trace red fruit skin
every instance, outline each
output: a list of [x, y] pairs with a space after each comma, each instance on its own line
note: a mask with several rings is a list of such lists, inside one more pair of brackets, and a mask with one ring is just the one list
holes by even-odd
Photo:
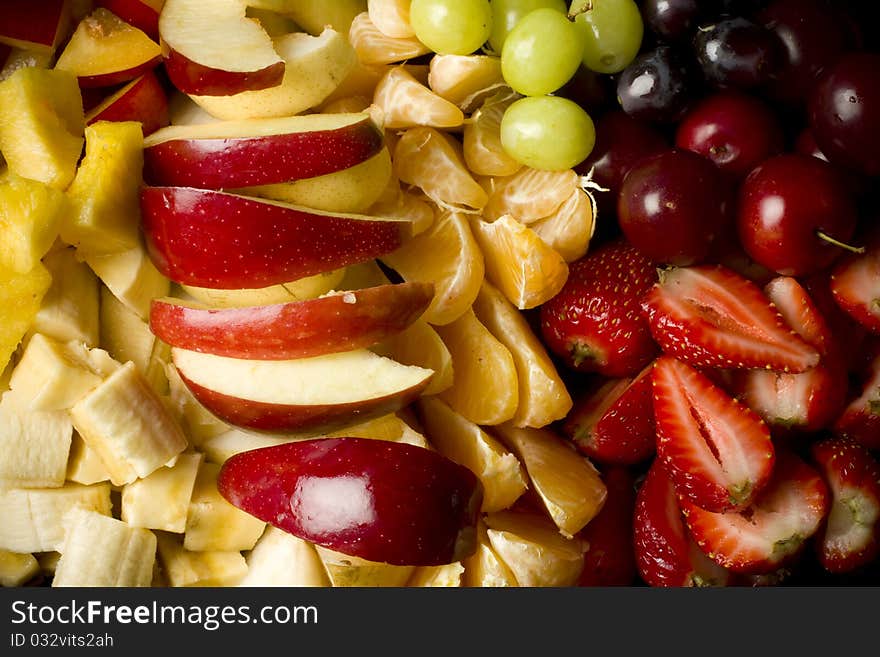
[[641, 305], [652, 335], [664, 353], [697, 368], [740, 369], [769, 369], [774, 371], [801, 372], [816, 367], [820, 358], [819, 353], [792, 330], [756, 284], [730, 269], [719, 265], [700, 265], [667, 269], [658, 282], [644, 295]]
[[880, 353], [876, 353], [873, 358], [868, 369], [868, 373], [864, 380], [857, 396], [851, 399], [835, 422], [832, 428], [835, 435], [850, 438], [871, 450], [880, 450]]
[[841, 176], [833, 166], [817, 158], [793, 153], [787, 153], [770, 158], [752, 170], [740, 186], [737, 225], [740, 242], [748, 254], [757, 262], [782, 275], [805, 276], [822, 270], [843, 254], [844, 250], [817, 236], [818, 231], [847, 244], [854, 235], [858, 216], [854, 201]]
[[809, 295], [821, 316], [824, 320], [834, 338], [841, 364], [845, 370], [851, 371], [865, 354], [862, 348], [868, 334], [868, 330], [842, 309], [834, 297], [831, 286], [831, 274], [826, 270], [798, 280]]
[[439, 565], [456, 561], [472, 553], [476, 543], [476, 524], [482, 499], [482, 485], [471, 471], [430, 450], [404, 443], [347, 437], [314, 439], [242, 452], [225, 461], [218, 477], [218, 490], [232, 505], [296, 536], [340, 552], [373, 561], [402, 565]]
[[864, 254], [846, 254], [833, 268], [830, 285], [832, 294], [839, 307], [869, 332], [880, 335], [880, 231], [877, 231], [871, 238]]
[[681, 507], [688, 527], [700, 548], [718, 564], [734, 572], [750, 575], [771, 573], [794, 562], [802, 553], [807, 542], [818, 530], [827, 515], [830, 503], [830, 493], [820, 474], [793, 452], [779, 450], [771, 481], [753, 505], [739, 513], [715, 513], [705, 510], [686, 500], [681, 500]]
[[832, 496], [831, 509], [828, 520], [817, 535], [816, 545], [818, 558], [823, 568], [832, 573], [847, 573], [852, 572], [872, 562], [880, 552], [880, 465], [868, 449], [856, 442], [845, 438], [831, 437], [813, 444], [810, 451], [812, 458], [824, 477]]
[[629, 468], [616, 466], [607, 468], [602, 477], [607, 489], [606, 500], [600, 512], [580, 533], [580, 537], [588, 542], [589, 548], [585, 555], [584, 567], [578, 585], [586, 587], [605, 586], [630, 586], [635, 582], [637, 575], [633, 538], [633, 518], [636, 494], [635, 476]]
[[673, 485], [659, 461], [654, 461], [636, 495], [633, 531], [637, 569], [642, 580], [651, 587], [725, 586], [728, 582], [730, 573], [709, 559], [697, 546], [684, 523]]
[[650, 459], [655, 453], [655, 440], [656, 428], [654, 420], [651, 375], [651, 364], [635, 377], [608, 380], [578, 398], [561, 426], [562, 433], [571, 439], [581, 452], [597, 463], [609, 465], [634, 465]]
[[754, 411], [729, 396], [706, 376], [675, 359], [664, 356], [656, 361], [652, 376], [655, 421], [657, 426], [657, 458], [672, 482], [678, 497], [708, 511], [725, 512], [743, 509], [754, 501], [770, 480], [775, 460], [775, 453], [769, 429]]
[[568, 279], [560, 292], [540, 307], [539, 314], [541, 335], [546, 346], [570, 368], [577, 371], [594, 372], [611, 377], [633, 376], [645, 367], [657, 353], [657, 347], [640, 312], [639, 299], [658, 278], [652, 262], [622, 239], [602, 246], [570, 265]]

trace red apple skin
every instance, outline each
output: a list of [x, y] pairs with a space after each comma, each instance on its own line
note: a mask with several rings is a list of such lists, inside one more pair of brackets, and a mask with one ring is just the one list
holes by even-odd
[[372, 287], [335, 295], [281, 304], [220, 309], [191, 307], [171, 300], [156, 299], [151, 303], [150, 326], [154, 334], [165, 343], [185, 349], [235, 358], [272, 360], [302, 358], [369, 347], [405, 329], [423, 314], [433, 298], [434, 288], [432, 283], [406, 282]]
[[191, 186], [207, 189], [229, 189], [281, 183], [329, 174], [361, 163], [379, 152], [384, 144], [384, 136], [369, 118], [336, 129], [296, 132], [267, 136], [232, 139], [189, 139], [169, 140], [144, 148], [144, 178], [147, 183], [153, 185]]
[[283, 78], [285, 67], [284, 61], [279, 61], [259, 70], [238, 72], [217, 69], [192, 61], [182, 54], [169, 48], [164, 56], [165, 69], [170, 80], [178, 90], [186, 94], [223, 96], [236, 94], [246, 91], [260, 90], [280, 85]]
[[[192, 381], [178, 368], [181, 379], [196, 399], [211, 413], [228, 424], [242, 428], [263, 433], [324, 432], [336, 431], [348, 426], [398, 411], [416, 400], [431, 380], [430, 376], [415, 386], [388, 395], [347, 403], [312, 405], [280, 404], [259, 401], [232, 396], [202, 386]], [[354, 377], [358, 373], [349, 373]]]
[[10, 45], [45, 51], [53, 51], [60, 37], [62, 29], [69, 18], [65, 0], [5, 0], [2, 4], [2, 22], [0, 22], [0, 39]]
[[347, 437], [309, 440], [247, 451], [231, 457], [222, 467], [218, 479], [218, 490], [232, 505], [300, 538], [354, 557], [397, 565], [431, 566], [451, 563], [470, 555], [475, 549], [476, 525], [483, 493], [480, 482], [470, 470], [431, 450], [403, 443]]
[[154, 69], [163, 61], [160, 55], [131, 68], [95, 75], [77, 77], [78, 83], [81, 88], [94, 88], [111, 87], [125, 83], [135, 79]]
[[310, 213], [307, 209], [280, 205], [217, 191], [177, 187], [147, 187], [141, 190], [141, 222], [148, 253], [159, 271], [171, 280], [182, 284], [219, 289], [257, 288], [287, 282], [376, 258], [397, 249], [411, 233], [411, 224], [404, 221], [367, 220]]
[[159, 13], [155, 8], [140, 0], [96, 0], [95, 5], [99, 7], [104, 7], [133, 26], [140, 29], [153, 39], [159, 41], [158, 23]]
[[160, 128], [168, 125], [170, 121], [167, 95], [161, 83], [152, 71], [147, 71], [144, 75], [130, 83], [116, 95], [112, 96], [110, 104], [103, 108], [95, 107], [86, 119], [87, 125], [101, 120], [114, 121], [141, 121], [144, 137]]

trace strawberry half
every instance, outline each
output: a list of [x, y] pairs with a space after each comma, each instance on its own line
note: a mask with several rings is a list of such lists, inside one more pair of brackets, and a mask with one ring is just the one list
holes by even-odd
[[606, 500], [598, 515], [592, 519], [580, 533], [581, 537], [590, 545], [585, 555], [584, 567], [579, 581], [579, 586], [630, 586], [637, 576], [633, 543], [633, 518], [636, 494], [635, 477], [627, 467], [609, 467], [602, 476], [607, 490]]
[[651, 377], [652, 366], [650, 365], [636, 376], [604, 381], [597, 387], [578, 398], [562, 425], [561, 430], [590, 459], [602, 464], [633, 465], [647, 460], [655, 454], [656, 432], [654, 419]]
[[817, 549], [819, 561], [826, 570], [833, 573], [851, 572], [873, 561], [880, 551], [880, 464], [864, 446], [845, 438], [828, 438], [813, 444], [811, 448], [812, 458], [821, 471], [830, 490], [832, 498], [830, 510], [825, 527], [818, 534]]
[[814, 432], [830, 426], [845, 405], [848, 382], [846, 368], [841, 361], [840, 350], [830, 328], [805, 288], [794, 277], [778, 276], [769, 282], [764, 289], [766, 296], [777, 308], [785, 321], [809, 344], [819, 352], [821, 359], [816, 367], [798, 374], [760, 370], [743, 370], [734, 372], [734, 388], [741, 399], [773, 427], [804, 432]]
[[870, 449], [880, 450], [880, 352], [873, 357], [859, 395], [848, 403], [833, 425], [834, 434], [841, 436], [848, 437]]
[[751, 506], [740, 512], [716, 513], [705, 510], [686, 500], [682, 500], [681, 504], [688, 528], [701, 549], [720, 565], [735, 572], [750, 574], [768, 573], [788, 564], [800, 554], [807, 540], [815, 534], [824, 520], [829, 508], [829, 491], [820, 474], [812, 467], [791, 452], [780, 452], [777, 458], [770, 484]]
[[659, 280], [643, 298], [642, 306], [653, 336], [664, 352], [696, 367], [748, 369], [768, 369], [777, 371], [802, 372], [814, 367], [819, 362], [819, 353], [792, 330], [756, 284], [727, 268], [719, 265], [700, 265], [667, 269], [661, 273]]
[[645, 367], [656, 354], [657, 347], [641, 314], [639, 302], [642, 296], [657, 280], [656, 268], [649, 260], [627, 242], [619, 240], [604, 245], [571, 264], [567, 280], [561, 291], [540, 307], [540, 328], [545, 344], [570, 368], [581, 371], [592, 371], [611, 377], [633, 376]]
[[714, 562], [700, 550], [685, 525], [674, 488], [663, 467], [658, 461], [654, 461], [637, 493], [633, 526], [633, 532], [637, 569], [643, 581], [653, 587], [724, 586], [729, 582], [730, 573]]
[[672, 481], [679, 496], [708, 511], [721, 512], [744, 508], [751, 504], [770, 479], [775, 459], [775, 452], [768, 427], [753, 411], [713, 384], [707, 376], [671, 357], [663, 356], [655, 362], [653, 376], [654, 413], [657, 431], [657, 456]]
[[880, 333], [880, 237], [876, 237], [863, 254], [847, 254], [834, 268], [831, 278], [831, 289], [836, 301], [842, 309], [858, 322], [873, 333]]

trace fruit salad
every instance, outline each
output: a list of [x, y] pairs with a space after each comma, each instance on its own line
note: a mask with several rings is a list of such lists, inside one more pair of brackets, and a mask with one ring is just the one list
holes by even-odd
[[875, 198], [880, 167], [880, 43], [861, 2], [812, 0], [5, 0], [0, 12], [0, 585], [67, 587], [656, 587], [874, 584], [880, 577], [880, 233]]

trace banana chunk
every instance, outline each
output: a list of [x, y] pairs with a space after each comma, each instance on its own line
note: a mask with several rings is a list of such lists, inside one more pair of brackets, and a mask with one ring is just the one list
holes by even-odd
[[239, 551], [204, 551], [198, 552], [185, 550], [179, 537], [159, 532], [157, 536], [158, 540], [158, 559], [164, 575], [171, 587], [207, 587], [234, 586], [247, 574], [248, 568], [245, 558]]
[[203, 458], [201, 453], [188, 453], [179, 455], [173, 467], [161, 467], [145, 478], [139, 479], [127, 485], [122, 489], [121, 500], [121, 519], [132, 526], [161, 530], [181, 534], [185, 531], [188, 510], [198, 470]]
[[266, 530], [247, 557], [248, 571], [246, 577], [239, 583], [239, 587], [330, 587], [330, 581], [321, 559], [312, 544], [273, 526], [267, 526]]

